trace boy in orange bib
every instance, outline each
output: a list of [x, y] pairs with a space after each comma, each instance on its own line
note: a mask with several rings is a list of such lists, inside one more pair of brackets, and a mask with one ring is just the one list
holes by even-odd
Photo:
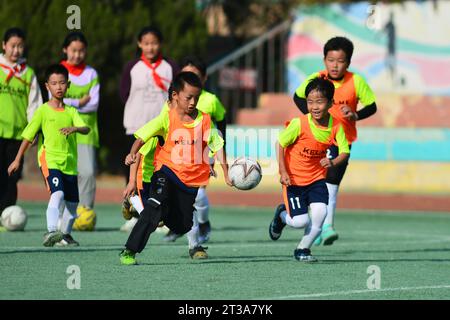
[[[311, 74], [297, 89], [294, 95], [294, 101], [303, 114], [308, 113], [305, 93], [305, 89], [310, 80], [319, 77], [324, 77], [331, 81], [334, 85], [335, 89], [333, 105], [328, 112], [335, 118], [339, 120], [342, 124], [351, 149], [351, 145], [357, 138], [357, 133], [356, 122], [367, 118], [373, 115], [377, 110], [377, 106], [375, 100], [375, 96], [371, 88], [359, 74], [348, 71], [353, 53], [353, 43], [348, 39], [344, 37], [335, 37], [328, 40], [323, 49], [325, 70]], [[345, 174], [348, 163], [348, 160], [337, 166], [327, 169], [326, 182], [329, 194], [329, 199], [326, 216], [321, 236], [316, 239], [315, 244], [318, 245], [323, 241], [323, 245], [331, 245], [338, 239], [338, 235], [334, 228], [334, 220], [339, 186]], [[337, 147], [334, 145], [329, 148], [327, 156], [331, 159], [337, 158], [338, 152]], [[358, 104], [361, 105], [358, 111]]]
[[[306, 228], [304, 235], [294, 252], [294, 256], [298, 261], [313, 262], [318, 260], [311, 255], [310, 248], [316, 237], [320, 235], [322, 226], [327, 213], [328, 192], [325, 180], [327, 168], [333, 167], [347, 160], [349, 155], [349, 145], [342, 124], [330, 114], [329, 109], [333, 106], [334, 84], [320, 76], [314, 79], [307, 85], [305, 90], [307, 105], [309, 113], [293, 119], [279, 135], [278, 142], [278, 157], [280, 177], [280, 181], [283, 186], [283, 192], [284, 204], [278, 206], [269, 228], [269, 235], [272, 240], [278, 240], [284, 227], [288, 225], [295, 228]], [[338, 146], [339, 154], [335, 159], [328, 159], [327, 154], [327, 149], [334, 144]], [[310, 218], [307, 212], [310, 207]]]
[[[165, 144], [157, 147], [155, 154], [155, 171], [151, 179], [149, 196], [137, 222], [131, 232], [124, 249], [120, 255], [121, 263], [127, 265], [136, 264], [135, 254], [141, 252], [145, 247], [150, 235], [162, 219], [168, 228], [178, 234], [184, 234], [191, 230], [193, 223], [194, 202], [199, 188], [207, 185], [210, 177], [209, 157], [217, 154], [218, 160], [222, 167], [226, 184], [232, 185], [228, 177], [228, 167], [223, 147], [224, 143], [218, 132], [214, 127], [209, 115], [200, 111], [196, 107], [202, 88], [200, 80], [193, 72], [181, 72], [175, 78], [172, 84], [173, 90], [172, 95], [175, 107], [168, 112], [164, 112], [134, 133], [136, 139], [129, 154], [124, 161], [127, 166], [136, 162], [136, 153], [151, 137], [162, 136]], [[198, 247], [189, 249], [189, 255], [192, 257], [200, 251], [204, 252], [204, 248]]]

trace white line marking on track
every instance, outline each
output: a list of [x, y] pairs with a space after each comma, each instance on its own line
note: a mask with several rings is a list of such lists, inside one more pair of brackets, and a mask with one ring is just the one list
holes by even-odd
[[332, 296], [349, 295], [353, 295], [369, 293], [389, 292], [398, 291], [411, 291], [418, 290], [441, 289], [450, 289], [450, 285], [441, 285], [437, 286], [429, 286], [407, 287], [392, 288], [376, 289], [354, 290], [329, 292], [308, 294], [290, 295], [286, 296], [266, 298], [262, 298], [262, 300], [270, 300], [291, 299], [312, 298], [316, 298]]

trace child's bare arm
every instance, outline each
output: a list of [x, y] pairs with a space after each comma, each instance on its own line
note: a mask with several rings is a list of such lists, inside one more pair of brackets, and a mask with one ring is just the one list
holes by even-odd
[[287, 186], [290, 186], [291, 184], [290, 180], [289, 175], [286, 168], [284, 152], [284, 148], [278, 142], [276, 143], [277, 149], [276, 147], [277, 152], [279, 167], [280, 179], [280, 183]]
[[136, 182], [137, 184], [137, 174], [139, 163], [141, 157], [141, 153], [137, 153], [137, 157], [136, 162], [130, 165], [129, 181], [127, 186], [123, 193], [123, 197], [125, 198], [132, 195], [136, 192], [137, 187]]
[[89, 102], [91, 98], [90, 95], [86, 95], [82, 97], [79, 101], [79, 107], [83, 107]]
[[9, 166], [8, 169], [8, 175], [10, 176], [19, 169], [20, 165], [20, 163], [26, 151], [29, 147], [31, 145], [31, 141], [24, 139], [21, 144], [15, 159], [14, 160]]
[[60, 131], [63, 134], [67, 136], [73, 133], [79, 133], [85, 135], [89, 133], [90, 132], [90, 128], [86, 126], [87, 127], [69, 127], [61, 128]]
[[224, 175], [225, 182], [230, 186], [233, 186], [233, 184], [229, 178], [228, 173], [228, 164], [226, 160], [226, 153], [224, 148], [222, 148], [218, 151], [217, 152], [216, 157], [222, 168]]
[[334, 159], [324, 158], [320, 160], [321, 165], [326, 168], [328, 168], [339, 165], [340, 164], [345, 161], [349, 158], [349, 154], [347, 153], [341, 153]]
[[127, 155], [125, 160], [125, 164], [129, 166], [130, 165], [136, 162], [137, 157], [136, 153], [137, 154], [139, 150], [145, 143], [144, 141], [139, 138], [135, 140], [135, 141], [133, 144], [129, 154]]

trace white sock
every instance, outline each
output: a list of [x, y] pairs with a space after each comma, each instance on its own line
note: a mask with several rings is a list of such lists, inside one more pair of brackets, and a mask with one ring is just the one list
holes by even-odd
[[53, 232], [58, 230], [58, 225], [59, 211], [60, 205], [64, 198], [64, 193], [61, 191], [57, 191], [53, 193], [52, 193], [50, 197], [46, 213], [47, 221], [47, 228], [48, 232]]
[[69, 234], [71, 233], [73, 224], [77, 216], [77, 212], [76, 212], [78, 204], [78, 203], [66, 201], [66, 205], [64, 211], [60, 230], [65, 234]]
[[314, 241], [321, 232], [322, 227], [325, 217], [327, 213], [327, 206], [323, 203], [310, 203], [311, 215], [311, 220], [306, 229], [303, 237], [297, 247], [297, 248], [301, 249], [310, 248]]
[[193, 216], [193, 225], [191, 229], [187, 234], [189, 249], [192, 249], [199, 246], [199, 230], [197, 213], [198, 212], [194, 211]]
[[329, 225], [333, 226], [334, 224], [334, 218], [336, 209], [337, 197], [339, 185], [332, 184], [326, 183], [329, 194], [329, 197], [327, 209], [327, 214], [325, 220], [324, 225]]
[[195, 200], [194, 207], [197, 212], [197, 216], [198, 222], [202, 224], [208, 222], [209, 220], [209, 202], [206, 193], [206, 188], [202, 187], [198, 189], [198, 192]]
[[304, 228], [309, 224], [310, 220], [308, 214], [296, 215], [298, 216], [290, 217], [286, 212], [285, 217], [285, 223], [290, 226], [294, 228]]

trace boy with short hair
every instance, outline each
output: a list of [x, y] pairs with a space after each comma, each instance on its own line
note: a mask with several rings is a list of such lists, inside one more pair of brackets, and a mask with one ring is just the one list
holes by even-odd
[[[209, 92], [204, 89], [202, 89], [197, 105], [197, 109], [202, 112], [210, 115], [212, 120], [222, 135], [225, 146], [226, 140], [226, 118], [225, 120], [226, 109], [215, 94]], [[209, 203], [205, 187], [201, 188], [199, 188], [195, 203], [194, 226], [198, 221], [198, 228], [196, 225], [198, 236], [198, 240], [201, 245], [209, 240], [211, 231], [211, 226], [209, 218]], [[195, 56], [185, 56], [180, 63], [181, 71], [192, 72], [198, 76], [204, 86], [207, 80], [207, 71], [206, 64], [199, 58]], [[167, 241], [175, 241], [180, 235], [175, 234], [173, 231], [170, 231], [163, 239]], [[213, 169], [214, 164], [212, 163], [212, 173], [215, 177], [215, 173]]]
[[[364, 79], [358, 74], [348, 71], [350, 65], [354, 47], [352, 42], [348, 39], [344, 37], [334, 37], [327, 41], [323, 49], [325, 70], [314, 73], [307, 78], [297, 89], [294, 95], [294, 101], [302, 113], [307, 114], [308, 110], [306, 100], [305, 89], [310, 80], [320, 76], [324, 76], [334, 84], [335, 89], [333, 105], [329, 112], [335, 118], [341, 121], [351, 149], [351, 144], [356, 140], [357, 136], [356, 121], [365, 119], [376, 113], [377, 108], [374, 93]], [[334, 219], [338, 189], [347, 168], [348, 161], [344, 161], [340, 166], [334, 166], [328, 169], [326, 178], [326, 182], [329, 193], [329, 202], [327, 210], [327, 214], [321, 236], [317, 238], [315, 244], [319, 245], [323, 241], [324, 245], [331, 245], [334, 241], [338, 239], [338, 235], [334, 229]], [[330, 159], [335, 159], [339, 153], [336, 146], [332, 145], [329, 149], [329, 155]], [[364, 106], [357, 111], [358, 101]]]
[[[228, 177], [228, 166], [224, 160], [223, 140], [214, 128], [210, 116], [197, 110], [196, 106], [202, 89], [202, 84], [196, 75], [191, 72], [182, 72], [177, 75], [172, 83], [174, 106], [169, 112], [163, 112], [156, 118], [149, 122], [135, 133], [136, 140], [125, 160], [126, 166], [136, 162], [136, 154], [145, 142], [156, 136], [162, 136], [164, 140], [164, 145], [157, 148], [155, 158], [155, 171], [152, 177], [149, 196], [147, 203], [129, 237], [124, 249], [120, 255], [121, 263], [127, 265], [137, 264], [135, 254], [141, 252], [145, 247], [150, 235], [162, 219], [168, 228], [179, 234], [187, 233], [191, 229], [193, 222], [194, 203], [199, 187], [205, 186], [208, 182], [210, 173], [209, 156], [216, 154], [224, 172], [225, 181], [228, 185], [232, 185]], [[195, 248], [189, 248], [190, 257], [205, 249], [200, 246]]]
[[[43, 245], [50, 247], [56, 244], [63, 246], [79, 246], [78, 242], [71, 237], [72, 225], [77, 215], [76, 211], [79, 199], [77, 180], [77, 150], [76, 133], [88, 134], [90, 129], [81, 118], [76, 109], [64, 104], [63, 100], [68, 87], [68, 71], [64, 66], [57, 64], [49, 66], [45, 73], [47, 90], [51, 92], [51, 99], [39, 107], [34, 114], [31, 120], [22, 133], [23, 140], [15, 159], [8, 168], [8, 174], [10, 175], [17, 171], [24, 154], [34, 139], [37, 133], [42, 131], [43, 141], [40, 148], [38, 161], [46, 182], [47, 188], [51, 194], [47, 210], [47, 227], [48, 231], [44, 236]], [[65, 206], [61, 228], [58, 230], [59, 207], [65, 199]]]
[[[280, 181], [283, 186], [283, 192], [284, 204], [278, 206], [269, 228], [269, 235], [272, 240], [278, 240], [286, 224], [296, 228], [306, 228], [304, 235], [294, 252], [294, 256], [298, 261], [311, 262], [318, 261], [311, 254], [310, 248], [316, 238], [320, 234], [325, 217], [327, 213], [328, 193], [325, 178], [327, 168], [336, 166], [347, 160], [349, 155], [349, 148], [342, 124], [328, 112], [333, 103], [334, 86], [331, 82], [323, 78], [315, 78], [306, 85], [305, 94], [309, 113], [293, 119], [279, 135], [278, 142], [278, 154]], [[326, 156], [329, 146], [336, 143], [339, 155], [335, 159], [330, 159]], [[307, 212], [310, 207], [310, 218]]]

